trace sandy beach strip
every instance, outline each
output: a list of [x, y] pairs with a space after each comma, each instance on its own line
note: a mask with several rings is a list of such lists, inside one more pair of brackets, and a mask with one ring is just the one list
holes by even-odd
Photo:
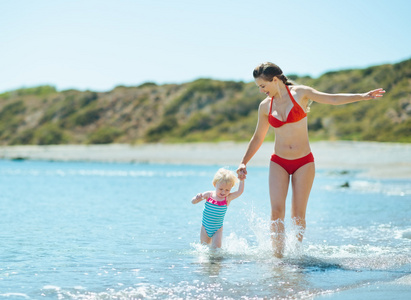
[[[0, 158], [4, 159], [23, 160], [80, 161], [103, 162], [155, 163], [166, 164], [185, 164], [231, 166], [237, 166], [245, 152], [248, 143], [223, 142], [217, 143], [165, 144], [155, 144], [131, 145], [125, 144], [91, 145], [7, 146], [0, 147]], [[400, 178], [411, 179], [411, 144], [364, 142], [338, 141], [331, 142], [315, 142], [311, 144], [312, 150], [315, 157], [317, 169], [354, 170], [362, 171], [362, 175], [369, 177], [388, 178]], [[268, 166], [270, 157], [273, 151], [273, 143], [265, 142], [250, 162], [248, 166]]]

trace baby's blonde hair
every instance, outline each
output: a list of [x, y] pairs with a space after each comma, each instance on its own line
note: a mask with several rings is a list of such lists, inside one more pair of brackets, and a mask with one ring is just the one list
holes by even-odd
[[215, 175], [212, 182], [214, 187], [216, 187], [217, 184], [222, 183], [227, 183], [233, 186], [235, 185], [235, 184], [238, 180], [234, 172], [231, 171], [224, 168], [220, 168]]

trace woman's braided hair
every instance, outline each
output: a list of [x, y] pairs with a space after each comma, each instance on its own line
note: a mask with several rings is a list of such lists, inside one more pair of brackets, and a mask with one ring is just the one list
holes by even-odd
[[272, 81], [274, 77], [276, 77], [282, 81], [285, 85], [293, 85], [293, 84], [283, 73], [280, 67], [275, 64], [270, 62], [266, 62], [261, 64], [255, 68], [253, 72], [253, 76], [255, 79], [260, 78], [264, 79], [266, 81]]

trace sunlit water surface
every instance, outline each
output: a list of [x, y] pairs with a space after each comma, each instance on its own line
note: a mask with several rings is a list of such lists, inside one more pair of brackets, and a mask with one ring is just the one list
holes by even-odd
[[411, 293], [411, 182], [407, 180], [378, 180], [360, 177], [357, 173], [349, 170], [318, 170], [307, 211], [307, 229], [302, 246], [297, 243], [295, 237], [298, 230], [292, 226], [289, 218], [290, 199], [287, 199], [287, 244], [285, 256], [282, 260], [272, 257], [269, 227], [270, 208], [268, 194], [268, 168], [250, 167], [244, 194], [230, 205], [225, 218], [223, 248], [217, 252], [198, 244], [203, 204], [191, 205], [191, 198], [197, 193], [212, 189], [211, 180], [219, 166], [176, 166], [168, 165], [14, 161], [0, 161], [1, 212], [0, 225], [0, 298], [15, 299], [208, 299], [212, 298], [243, 299], [273, 298], [286, 299], [337, 298], [346, 291], [387, 284], [393, 287], [398, 300]]

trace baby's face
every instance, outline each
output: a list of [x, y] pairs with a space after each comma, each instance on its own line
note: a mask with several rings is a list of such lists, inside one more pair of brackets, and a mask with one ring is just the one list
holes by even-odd
[[218, 197], [223, 198], [227, 197], [230, 193], [231, 190], [233, 186], [229, 183], [223, 182], [216, 184], [216, 193]]

